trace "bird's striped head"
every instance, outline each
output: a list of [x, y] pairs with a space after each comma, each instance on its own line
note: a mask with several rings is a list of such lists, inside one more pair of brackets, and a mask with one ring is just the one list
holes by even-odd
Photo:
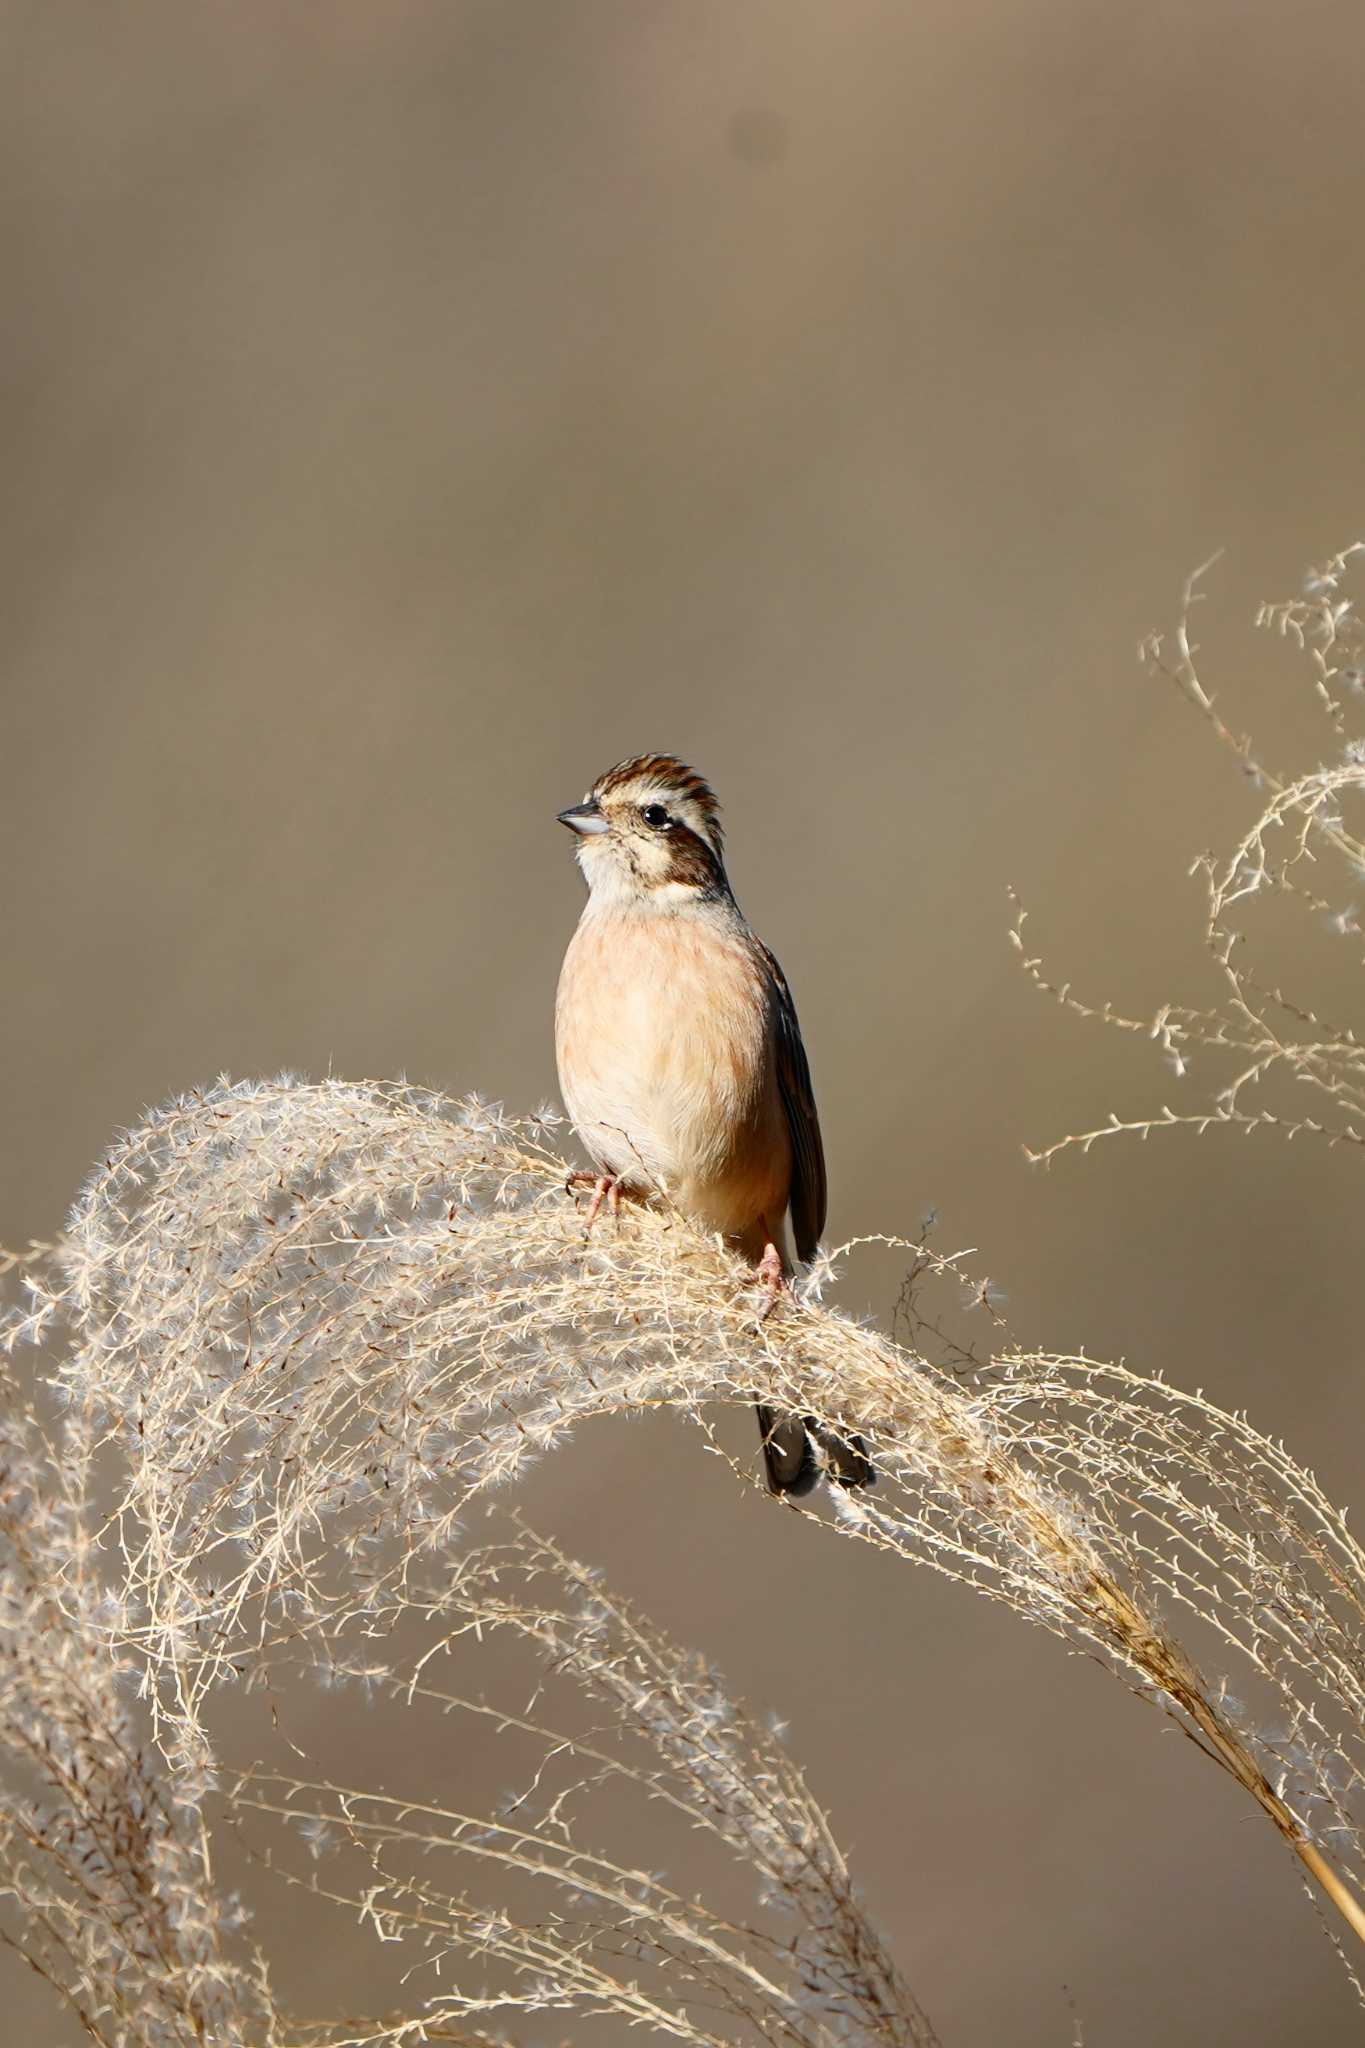
[[661, 909], [729, 895], [723, 860], [723, 837], [717, 801], [705, 779], [672, 755], [656, 754], [632, 757], [599, 776], [580, 804], [558, 815], [577, 835], [576, 854], [595, 899], [643, 901]]

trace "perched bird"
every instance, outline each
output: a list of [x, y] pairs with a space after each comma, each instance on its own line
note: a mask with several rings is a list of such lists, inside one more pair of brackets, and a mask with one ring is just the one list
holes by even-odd
[[[793, 1267], [787, 1224], [800, 1263], [814, 1257], [827, 1210], [825, 1164], [809, 1069], [792, 997], [777, 961], [744, 921], [726, 876], [718, 804], [706, 781], [676, 758], [660, 754], [628, 759], [601, 775], [580, 804], [558, 814], [572, 832], [590, 896], [564, 959], [556, 1003], [556, 1050], [563, 1101], [596, 1166], [589, 1228], [605, 1199], [614, 1209], [622, 1191], [642, 1196], [661, 1187], [685, 1215], [722, 1236], [753, 1263], [773, 1302]], [[809, 1421], [758, 1405], [768, 1486], [776, 1493], [804, 1495], [819, 1473]], [[823, 1432], [819, 1438], [831, 1476], [848, 1485], [869, 1484], [873, 1475], [860, 1441]]]

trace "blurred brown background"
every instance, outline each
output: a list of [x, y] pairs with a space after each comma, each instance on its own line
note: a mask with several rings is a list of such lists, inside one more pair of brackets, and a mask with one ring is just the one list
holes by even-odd
[[[1298, 766], [1329, 750], [1285, 658], [1249, 631], [1251, 607], [1361, 529], [1360, 85], [1365, 17], [1347, 6], [716, 0], [406, 0], [146, 0], [127, 8], [12, 0], [0, 16], [5, 971], [2, 1242], [51, 1232], [95, 1148], [144, 1105], [219, 1071], [407, 1075], [529, 1106], [554, 1094], [549, 1004], [580, 889], [555, 812], [619, 755], [664, 746], [700, 764], [726, 803], [739, 897], [790, 972], [811, 1046], [832, 1169], [832, 1233], [913, 1228], [937, 1203], [940, 1246], [979, 1245], [1025, 1337], [1159, 1366], [1281, 1431], [1339, 1499], [1360, 1501], [1357, 1158], [1264, 1140], [1170, 1138], [1029, 1172], [1020, 1144], [1162, 1100], [1178, 1085], [1149, 1052], [1059, 1017], [1025, 987], [1006, 948], [1006, 883], [1020, 886], [1051, 964], [1127, 1006], [1211, 993], [1188, 859], [1249, 816], [1249, 793], [1202, 727], [1132, 660], [1139, 631], [1169, 619], [1185, 571], [1227, 543], [1201, 628], [1229, 714]], [[1270, 1830], [1148, 1708], [1008, 1615], [740, 1496], [682, 1423], [655, 1419], [584, 1435], [526, 1490], [530, 1512], [720, 1663], [739, 1692], [778, 1709], [947, 2048], [1069, 2041], [1072, 1997], [1092, 2047], [1354, 2039], [1359, 2013]], [[378, 1961], [358, 1931], [328, 1956], [302, 1919], [287, 1988], [320, 2011], [375, 2003]], [[13, 2040], [70, 2038], [15, 1966], [3, 1985]], [[897, 1273], [863, 1264], [843, 1297], [885, 1318]], [[362, 1717], [353, 1770], [385, 1777]]]

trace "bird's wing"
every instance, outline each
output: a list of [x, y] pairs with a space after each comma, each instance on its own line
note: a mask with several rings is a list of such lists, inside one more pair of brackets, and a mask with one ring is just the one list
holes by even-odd
[[769, 949], [758, 942], [769, 972], [775, 996], [776, 1051], [777, 1078], [792, 1148], [792, 1178], [789, 1202], [794, 1241], [798, 1259], [805, 1264], [815, 1255], [826, 1218], [827, 1186], [825, 1162], [809, 1066], [792, 995], [779, 964]]

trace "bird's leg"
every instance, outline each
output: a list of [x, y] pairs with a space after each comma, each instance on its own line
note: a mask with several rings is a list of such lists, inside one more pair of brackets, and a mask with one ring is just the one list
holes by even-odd
[[774, 1242], [770, 1238], [766, 1243], [757, 1270], [759, 1280], [764, 1290], [764, 1302], [759, 1321], [765, 1320], [771, 1313], [786, 1284], [781, 1254]]
[[580, 1185], [592, 1186], [593, 1194], [585, 1217], [584, 1238], [588, 1237], [606, 1200], [609, 1215], [619, 1222], [621, 1177], [578, 1170], [570, 1174], [566, 1182], [566, 1188], [571, 1191]]

